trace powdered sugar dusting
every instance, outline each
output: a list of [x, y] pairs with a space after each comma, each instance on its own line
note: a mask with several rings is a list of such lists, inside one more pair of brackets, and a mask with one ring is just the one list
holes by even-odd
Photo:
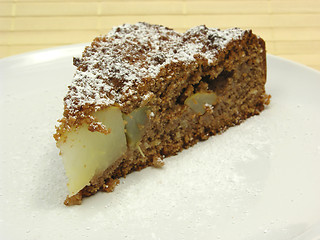
[[223, 49], [231, 40], [240, 39], [243, 35], [245, 31], [236, 28], [224, 30], [214, 29], [209, 29], [204, 26], [200, 26], [193, 28], [182, 34], [178, 33], [171, 29], [158, 25], [153, 25], [145, 23], [127, 24], [113, 28], [107, 35], [96, 38], [90, 46], [86, 48], [81, 58], [76, 64], [78, 67], [74, 76], [74, 80], [65, 99], [66, 109], [71, 113], [77, 111], [81, 106], [88, 105], [94, 105], [97, 109], [101, 106], [111, 105], [116, 103], [120, 105], [123, 103], [124, 96], [134, 96], [141, 83], [157, 77], [163, 67], [172, 64], [181, 62], [186, 63], [195, 62], [198, 57], [207, 60], [209, 64], [213, 62], [219, 50]]

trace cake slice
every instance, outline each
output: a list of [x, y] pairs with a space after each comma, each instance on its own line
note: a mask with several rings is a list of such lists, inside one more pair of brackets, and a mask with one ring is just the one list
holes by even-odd
[[120, 178], [132, 172], [150, 166], [159, 167], [163, 165], [162, 158], [176, 154], [182, 150], [240, 123], [249, 117], [260, 113], [269, 102], [269, 96], [265, 93], [266, 73], [266, 59], [265, 42], [248, 30], [243, 30], [236, 28], [224, 30], [212, 29], [202, 26], [195, 27], [181, 34], [163, 26], [144, 23], [126, 24], [114, 28], [105, 36], [95, 38], [90, 46], [86, 47], [81, 58], [74, 58], [74, 64], [77, 68], [73, 81], [64, 100], [64, 113], [54, 135], [64, 163], [66, 174], [69, 180], [68, 184], [69, 194], [65, 202], [66, 205], [80, 204], [83, 197], [92, 195], [100, 190], [109, 192], [113, 190]]

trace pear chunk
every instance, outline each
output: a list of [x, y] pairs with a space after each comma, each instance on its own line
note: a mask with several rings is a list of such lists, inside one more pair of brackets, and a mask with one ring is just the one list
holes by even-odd
[[127, 148], [123, 119], [120, 109], [116, 107], [110, 107], [106, 109], [99, 111], [94, 114], [98, 121], [102, 123], [110, 132], [107, 134], [99, 132], [92, 132], [88, 130], [88, 124], [84, 124], [77, 128], [72, 128], [60, 140], [57, 144], [60, 149], [66, 173], [69, 180], [68, 185], [68, 189], [71, 196], [77, 193], [88, 184], [94, 176], [100, 174], [109, 167], [119, 158], [124, 154]]
[[206, 104], [213, 105], [217, 103], [217, 98], [216, 94], [212, 92], [213, 93], [198, 92], [200, 93], [196, 93], [187, 98], [184, 103], [188, 106], [195, 112], [202, 115], [205, 113], [205, 106]]
[[144, 106], [146, 107], [141, 107], [136, 109], [129, 114], [125, 115], [126, 114], [123, 114], [123, 118], [126, 122], [126, 127], [125, 125], [126, 130], [126, 134], [128, 146], [131, 148], [136, 146], [137, 144], [141, 139], [144, 133], [145, 129], [145, 123], [146, 125], [148, 119], [147, 114], [148, 107]]

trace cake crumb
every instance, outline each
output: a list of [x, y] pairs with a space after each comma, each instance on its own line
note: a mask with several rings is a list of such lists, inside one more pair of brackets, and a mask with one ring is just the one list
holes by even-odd
[[164, 159], [159, 158], [155, 158], [153, 161], [153, 166], [156, 168], [160, 168], [164, 166], [165, 164], [163, 160]]
[[120, 183], [119, 179], [116, 179], [110, 178], [106, 180], [102, 187], [102, 191], [107, 192], [113, 192], [116, 186]]

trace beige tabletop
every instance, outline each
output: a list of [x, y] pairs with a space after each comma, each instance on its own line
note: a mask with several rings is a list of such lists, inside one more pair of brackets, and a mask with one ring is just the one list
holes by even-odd
[[98, 1], [80, 0], [67, 1], [63, 0], [0, 0], [0, 58], [39, 49], [76, 43], [89, 42], [96, 36], [107, 33], [112, 26], [141, 21], [160, 24], [170, 27], [182, 32], [193, 26], [204, 24], [209, 27], [226, 28], [232, 27], [249, 28], [266, 40], [268, 53], [272, 54], [301, 63], [316, 69], [320, 71], [320, 0], [218, 0], [203, 0], [199, 1], [189, 0], [172, 1], [168, 0], [102, 0]]

